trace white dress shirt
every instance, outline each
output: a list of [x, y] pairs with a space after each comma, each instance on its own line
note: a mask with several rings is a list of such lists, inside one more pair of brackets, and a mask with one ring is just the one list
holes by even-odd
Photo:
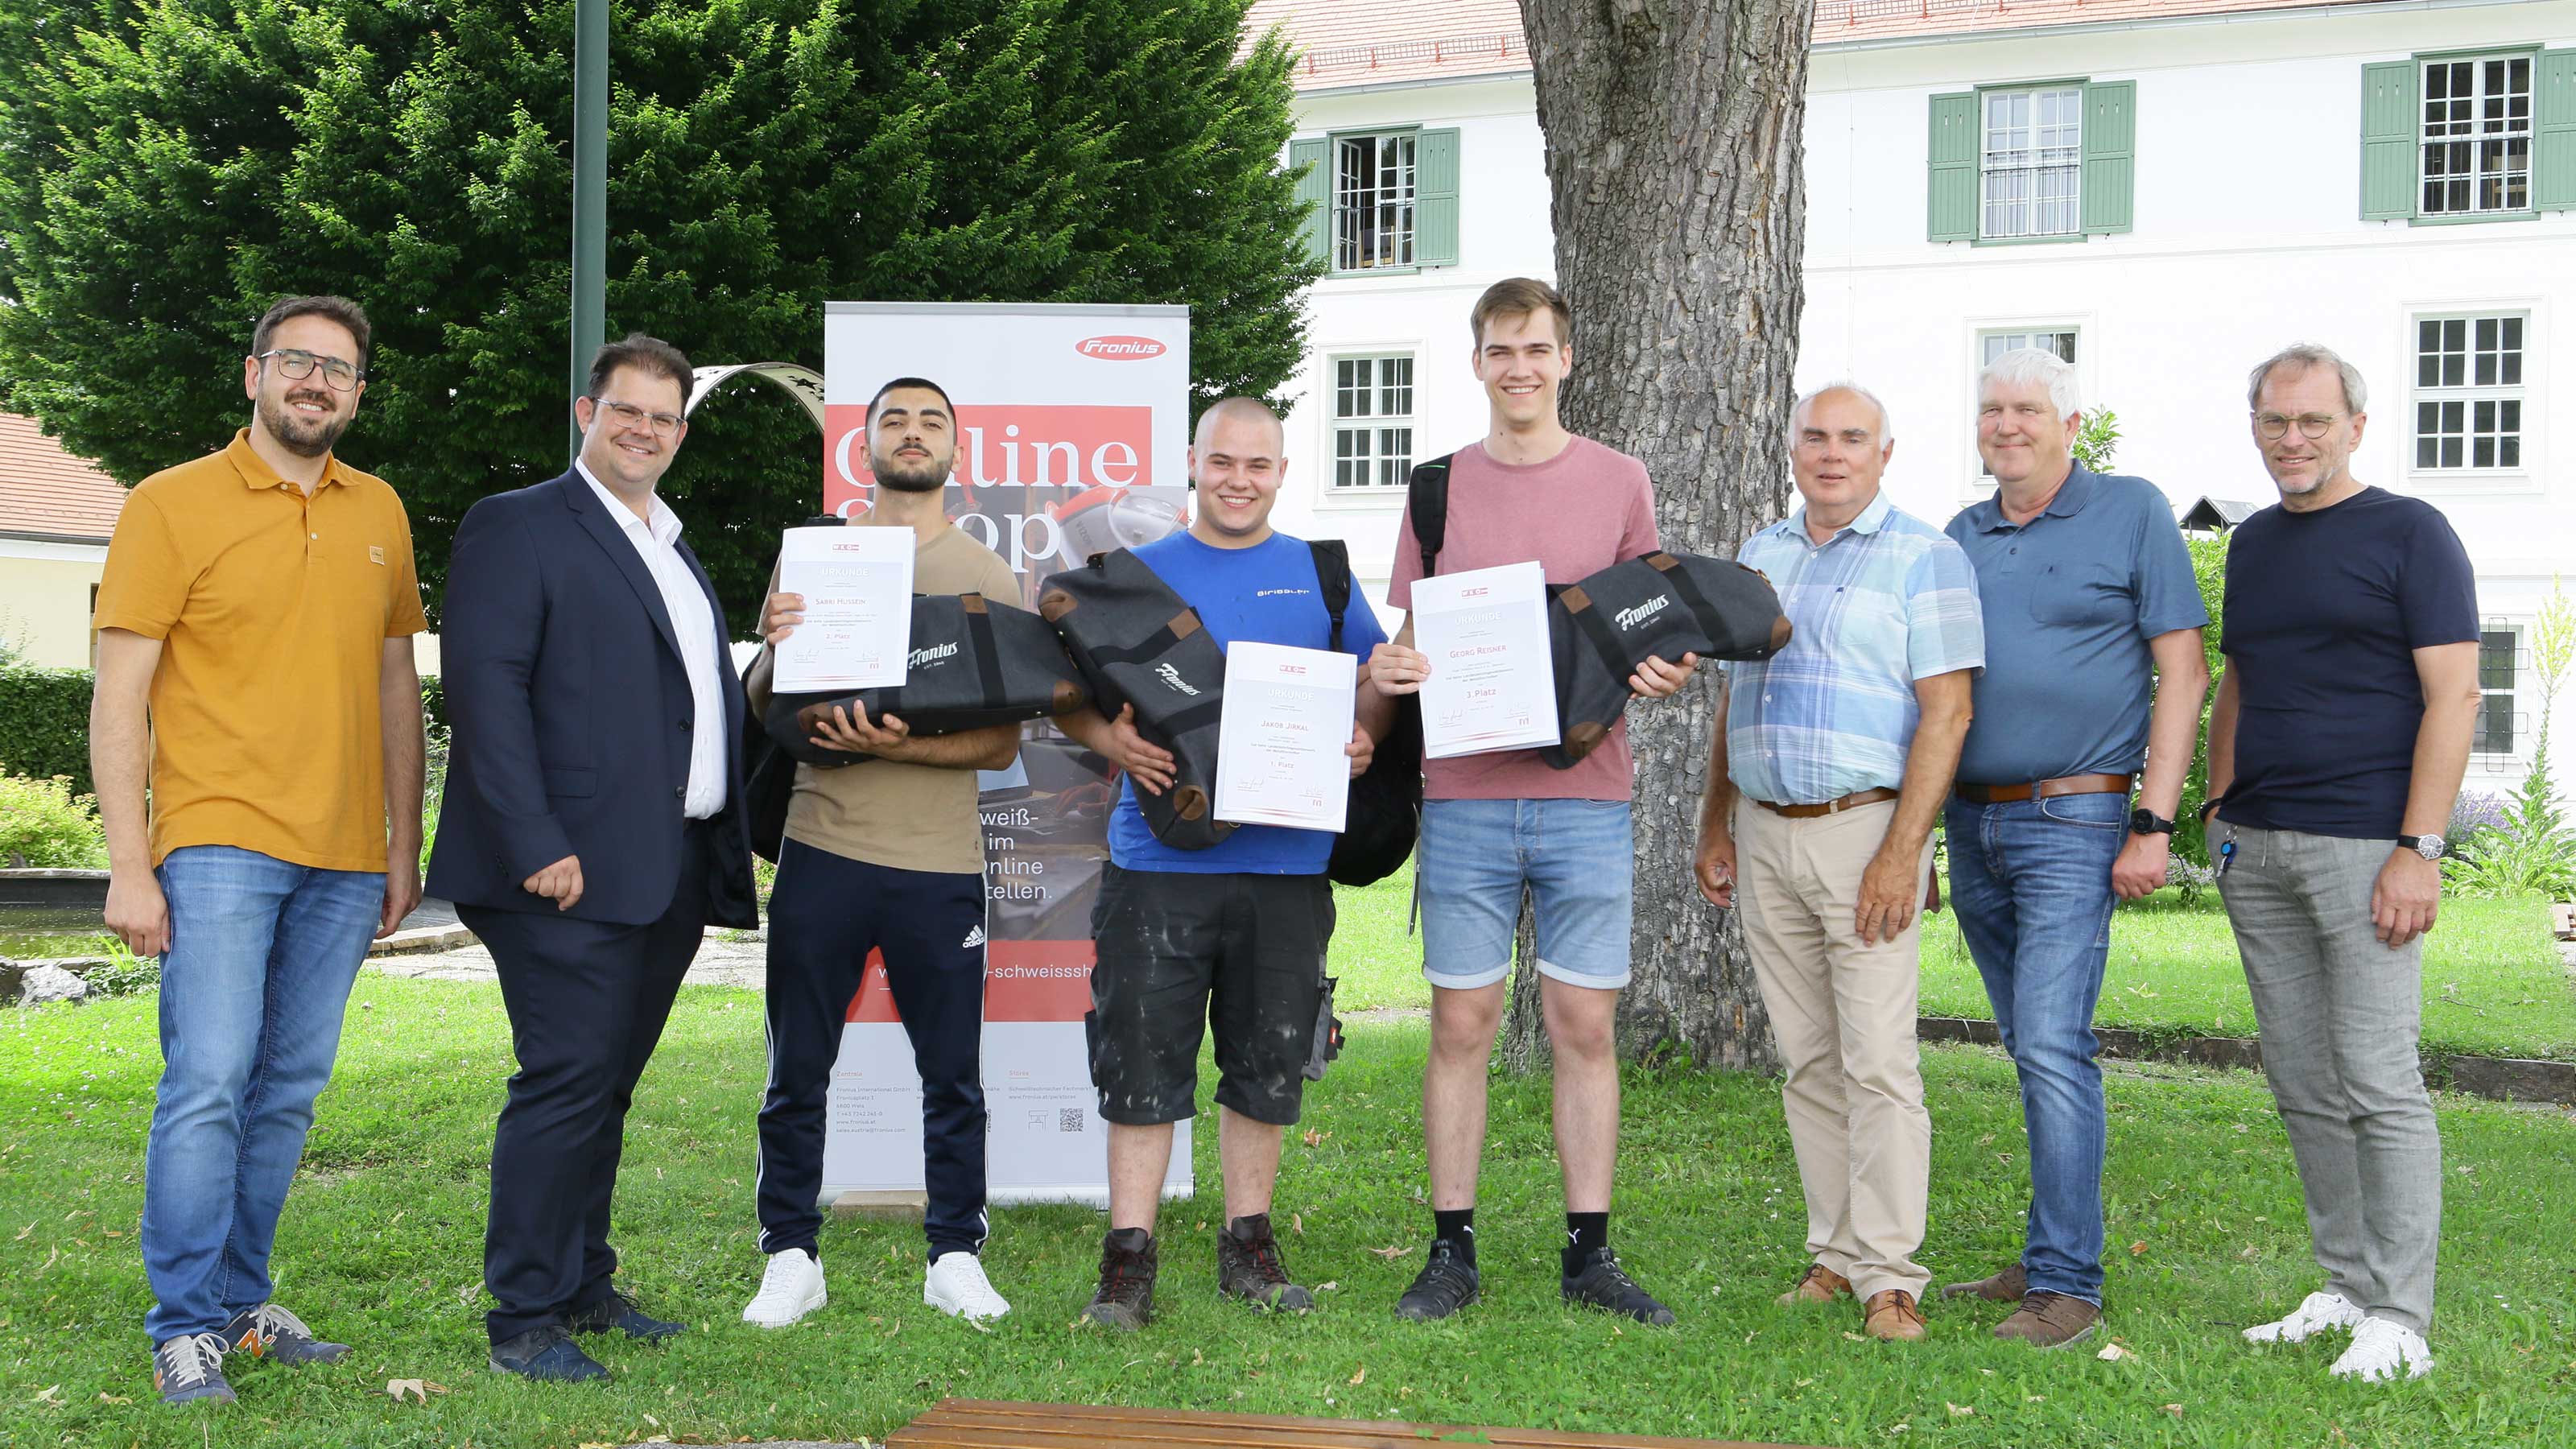
[[651, 501], [649, 521], [640, 519], [576, 458], [575, 467], [635, 549], [656, 582], [672, 624], [691, 689], [694, 719], [683, 814], [692, 819], [709, 819], [724, 808], [727, 788], [725, 715], [711, 602], [675, 546], [683, 528], [675, 513], [657, 495]]

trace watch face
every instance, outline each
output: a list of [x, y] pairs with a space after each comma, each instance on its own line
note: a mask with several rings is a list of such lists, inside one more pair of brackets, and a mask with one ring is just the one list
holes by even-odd
[[2444, 838], [2438, 835], [2428, 834], [2417, 838], [2417, 852], [2428, 861], [2439, 860], [2445, 852], [2446, 844]]

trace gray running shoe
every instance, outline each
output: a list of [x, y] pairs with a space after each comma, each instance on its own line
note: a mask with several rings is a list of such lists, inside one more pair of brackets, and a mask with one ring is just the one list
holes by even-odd
[[154, 1383], [164, 1403], [174, 1405], [205, 1399], [231, 1403], [236, 1397], [220, 1367], [227, 1348], [224, 1337], [210, 1331], [175, 1336], [162, 1342], [154, 1352]]
[[348, 1345], [317, 1341], [299, 1317], [272, 1302], [235, 1314], [222, 1333], [231, 1351], [288, 1364], [332, 1363], [351, 1352]]

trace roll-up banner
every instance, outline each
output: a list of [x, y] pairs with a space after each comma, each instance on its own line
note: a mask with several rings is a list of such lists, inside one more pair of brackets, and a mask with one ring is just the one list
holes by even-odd
[[[1030, 304], [827, 303], [825, 318], [824, 508], [847, 517], [865, 511], [873, 492], [866, 438], [866, 407], [885, 382], [910, 375], [938, 383], [957, 406], [957, 459], [946, 502], [953, 522], [1009, 562], [1031, 608], [1045, 579], [1102, 551], [1149, 542], [1187, 526], [1188, 308]], [[1083, 1019], [1089, 1005], [1090, 921], [1118, 789], [1104, 762], [1041, 721], [1028, 726], [1016, 767], [982, 775], [981, 808], [986, 847], [986, 999], [982, 1058], [988, 1113], [988, 1192], [993, 1203], [1064, 1201], [1106, 1205], [1106, 1136], [1089, 1076]], [[924, 1185], [919, 1077], [878, 958], [873, 956], [846, 1023], [830, 1095], [822, 1200], [918, 1193]], [[1189, 1123], [1177, 1133], [1166, 1195], [1191, 1192]]]

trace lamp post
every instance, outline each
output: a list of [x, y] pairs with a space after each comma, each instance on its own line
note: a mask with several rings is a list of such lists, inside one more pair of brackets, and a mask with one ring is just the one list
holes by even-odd
[[[573, 153], [573, 221], [570, 318], [570, 398], [578, 398], [585, 388], [590, 359], [604, 341], [604, 306], [607, 130], [609, 117], [608, 54], [609, 0], [576, 0]], [[581, 441], [578, 427], [569, 422], [571, 455], [578, 456]]]

